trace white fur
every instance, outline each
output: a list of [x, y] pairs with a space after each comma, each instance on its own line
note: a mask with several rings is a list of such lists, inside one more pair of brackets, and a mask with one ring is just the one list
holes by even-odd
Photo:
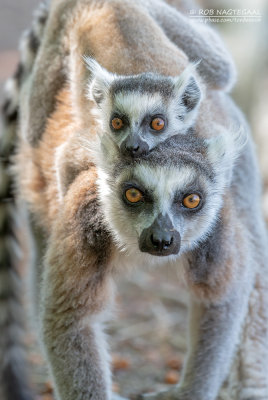
[[85, 56], [84, 59], [89, 70], [91, 74], [91, 79], [88, 85], [88, 98], [96, 102], [101, 98], [108, 95], [108, 90], [110, 85], [115, 78], [115, 75], [108, 72], [105, 68], [101, 67], [97, 61], [90, 57]]
[[[168, 215], [173, 223], [175, 229], [180, 232], [182, 242], [179, 256], [190, 249], [192, 249], [209, 234], [216, 220], [216, 217], [222, 204], [221, 193], [221, 188], [213, 188], [207, 179], [203, 176], [201, 180], [206, 199], [202, 212], [194, 214], [190, 218], [184, 218], [182, 213], [173, 213], [174, 194], [179, 191], [187, 193], [190, 186], [196, 176], [199, 172], [190, 167], [176, 168], [155, 167], [153, 168], [146, 165], [136, 165], [130, 172], [127, 168], [112, 186], [111, 186], [108, 174], [100, 168], [98, 171], [98, 180], [99, 194], [102, 204], [106, 220], [110, 227], [118, 244], [118, 246], [128, 251], [134, 248], [139, 252], [138, 245], [138, 241], [142, 231], [150, 226], [159, 214]], [[121, 182], [129, 181], [129, 177], [141, 184], [153, 193], [153, 198], [154, 204], [150, 214], [141, 212], [133, 218], [131, 214], [131, 210], [126, 210], [122, 203], [121, 196], [119, 189]], [[172, 259], [177, 258], [172, 255]]]
[[[119, 147], [127, 137], [137, 130], [143, 119], [147, 115], [163, 114], [167, 119], [167, 128], [160, 134], [152, 134], [148, 125], [148, 131], [144, 132], [138, 131], [138, 133], [151, 149], [173, 135], [186, 133], [189, 128], [193, 125], [197, 116], [202, 97], [203, 89], [200, 85], [195, 75], [196, 64], [191, 64], [185, 69], [181, 75], [172, 79], [174, 83], [174, 92], [170, 94], [169, 100], [162, 98], [161, 93], [142, 93], [135, 91], [128, 93], [121, 92], [115, 95], [115, 99], [111, 99], [109, 93], [109, 88], [113, 81], [126, 78], [126, 77], [110, 73], [91, 57], [83, 57], [91, 73], [91, 77], [88, 84], [87, 93], [88, 99], [95, 102], [96, 107], [91, 110], [92, 116], [96, 118], [100, 126], [101, 134], [109, 134], [114, 137], [115, 141]], [[200, 96], [198, 103], [191, 111], [186, 111], [185, 107], [182, 101], [182, 97], [191, 79], [194, 79], [199, 90], [197, 95]], [[112, 133], [110, 129], [110, 120], [113, 110], [115, 110], [127, 116], [131, 126], [121, 132]], [[195, 96], [195, 92], [191, 95]], [[179, 117], [183, 117], [182, 121]]]
[[232, 172], [234, 164], [248, 140], [248, 135], [246, 130], [241, 127], [238, 129], [234, 127], [230, 127], [228, 130], [218, 125], [215, 125], [214, 128], [218, 135], [206, 140], [208, 148], [208, 157], [210, 161], [215, 167], [218, 173], [218, 176], [226, 181], [220, 185], [223, 187], [230, 184], [232, 176]]

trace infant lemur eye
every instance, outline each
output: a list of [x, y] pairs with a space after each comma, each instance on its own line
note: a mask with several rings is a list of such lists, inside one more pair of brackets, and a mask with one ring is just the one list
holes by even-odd
[[111, 122], [112, 126], [115, 130], [117, 130], [121, 129], [124, 125], [123, 121], [122, 120], [122, 119], [116, 117], [114, 118], [113, 118]]
[[183, 199], [182, 203], [184, 207], [191, 209], [197, 208], [200, 203], [201, 199], [199, 195], [194, 193], [192, 194], [186, 195]]
[[125, 192], [125, 198], [129, 201], [127, 202], [133, 203], [137, 203], [143, 200], [143, 195], [141, 191], [136, 188], [133, 187], [128, 189]]
[[154, 130], [158, 131], [162, 130], [165, 126], [165, 122], [162, 118], [158, 117], [156, 118], [154, 118], [151, 122], [151, 128]]

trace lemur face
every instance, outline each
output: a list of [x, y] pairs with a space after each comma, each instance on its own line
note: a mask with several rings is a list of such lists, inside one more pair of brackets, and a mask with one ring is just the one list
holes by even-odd
[[135, 158], [147, 153], [156, 146], [170, 137], [179, 133], [184, 134], [193, 126], [201, 99], [201, 90], [190, 69], [185, 71], [181, 76], [173, 78], [150, 73], [145, 73], [134, 76], [121, 76], [110, 74], [92, 59], [86, 59], [92, 74], [92, 78], [89, 87], [89, 98], [95, 102], [96, 106], [95, 113], [101, 122], [103, 132], [110, 135], [120, 149], [122, 154], [128, 154]]
[[[135, 241], [139, 250], [156, 256], [176, 256], [192, 246], [208, 231], [210, 223], [214, 220], [220, 202], [217, 193], [212, 192], [210, 179], [205, 173], [201, 176], [199, 168], [182, 163], [181, 166], [160, 167], [151, 164], [142, 163], [132, 168], [128, 168], [118, 178], [115, 184], [111, 201], [113, 212], [110, 216], [114, 229], [118, 234], [121, 242], [127, 245]], [[211, 202], [215, 205], [211, 210]]]
[[[226, 132], [218, 137], [208, 140], [201, 140], [191, 134], [186, 136], [182, 135], [179, 141], [172, 138], [161, 144], [146, 155], [134, 160], [130, 157], [123, 158], [115, 145], [112, 151], [111, 143], [105, 139], [102, 143], [102, 149], [103, 159], [97, 162], [99, 177], [99, 194], [107, 222], [116, 240], [122, 247], [155, 256], [168, 256], [173, 259], [188, 250], [192, 249], [209, 234], [215, 222], [222, 203], [222, 194], [230, 181], [230, 174], [235, 153], [234, 148], [236, 139]], [[111, 165], [111, 161], [116, 159], [117, 152], [117, 162]]]

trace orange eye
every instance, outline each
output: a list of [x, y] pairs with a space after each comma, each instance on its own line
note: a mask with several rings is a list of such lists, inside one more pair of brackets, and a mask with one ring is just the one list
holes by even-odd
[[123, 119], [117, 118], [113, 118], [111, 122], [112, 126], [115, 130], [117, 130], [121, 129], [124, 125], [123, 121], [121, 120]]
[[125, 195], [126, 199], [131, 203], [137, 203], [142, 200], [143, 200], [143, 196], [142, 192], [138, 190], [139, 189], [133, 187], [126, 190]]
[[192, 209], [197, 208], [200, 203], [201, 199], [199, 195], [194, 193], [195, 194], [191, 194], [184, 197], [183, 201], [183, 205], [187, 208]]
[[151, 128], [157, 131], [159, 131], [163, 129], [165, 125], [165, 123], [163, 119], [159, 117], [155, 118], [151, 121]]

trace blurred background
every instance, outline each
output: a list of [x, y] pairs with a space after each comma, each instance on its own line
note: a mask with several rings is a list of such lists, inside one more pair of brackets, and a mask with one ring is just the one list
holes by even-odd
[[[114, 375], [114, 390], [130, 397], [136, 393], [160, 389], [178, 382], [180, 378], [180, 372], [186, 348], [186, 309], [187, 295], [183, 289], [178, 289], [179, 278], [174, 270], [150, 271], [139, 269], [129, 277], [119, 280], [117, 300], [118, 306], [117, 314], [113, 322], [109, 325], [108, 330], [111, 336], [112, 360]], [[261, 15], [258, 20], [235, 21], [214, 23], [213, 27], [218, 30], [236, 62], [238, 73], [238, 80], [232, 94], [235, 100], [245, 113], [250, 124], [255, 139], [264, 186], [263, 205], [265, 216], [268, 223], [268, 23], [268, 3], [264, 0], [221, 0], [205, 0], [196, 2], [201, 9], [207, 10], [226, 9], [255, 10]], [[22, 31], [30, 25], [32, 12], [38, 3], [38, 0], [0, 0], [0, 100], [2, 96], [3, 83], [14, 71], [18, 59], [17, 44]], [[35, 335], [30, 332], [26, 340], [31, 350], [29, 357], [32, 367], [33, 383], [37, 389], [39, 400], [53, 400], [53, 387], [47, 375], [44, 362], [36, 344]]]

